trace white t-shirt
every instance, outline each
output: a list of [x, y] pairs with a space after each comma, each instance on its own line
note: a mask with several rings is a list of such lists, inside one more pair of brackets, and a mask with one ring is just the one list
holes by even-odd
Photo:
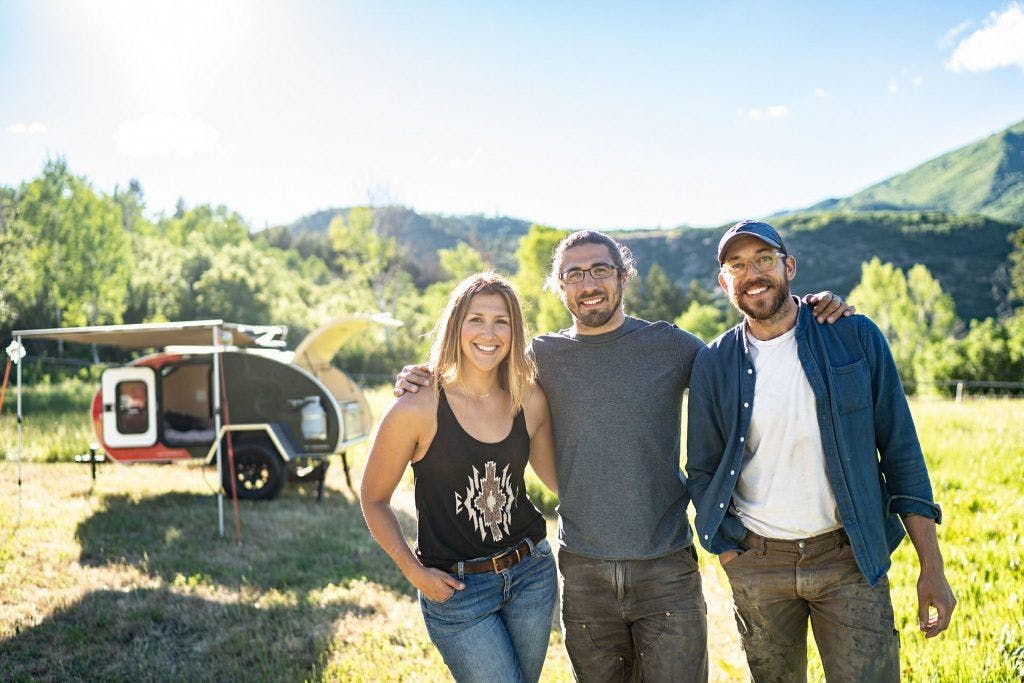
[[748, 333], [749, 350], [757, 373], [751, 422], [746, 441], [747, 457], [739, 476], [732, 500], [734, 512], [746, 528], [767, 538], [797, 539], [815, 536], [841, 527], [835, 500], [827, 474], [816, 410], [815, 398], [800, 362], [794, 328], [779, 337], [766, 341], [757, 340]]

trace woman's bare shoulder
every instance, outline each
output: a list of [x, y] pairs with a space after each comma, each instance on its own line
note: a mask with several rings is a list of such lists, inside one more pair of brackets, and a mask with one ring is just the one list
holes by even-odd
[[435, 421], [438, 403], [438, 394], [430, 388], [424, 387], [415, 393], [405, 392], [401, 397], [397, 398], [385, 414], [384, 418], [405, 423], [419, 423], [428, 424]]

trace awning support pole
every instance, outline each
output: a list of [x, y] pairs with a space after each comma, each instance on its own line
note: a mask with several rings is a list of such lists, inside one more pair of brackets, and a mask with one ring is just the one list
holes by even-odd
[[[213, 357], [212, 379], [213, 389], [213, 408], [215, 427], [215, 434], [220, 434], [221, 422], [221, 401], [219, 377], [221, 358], [220, 326], [214, 326], [212, 331], [214, 352]], [[221, 439], [217, 438], [216, 460], [218, 477], [217, 487], [218, 531], [221, 537], [225, 536], [224, 523], [223, 489], [222, 484], [223, 480]]]
[[[17, 476], [18, 492], [18, 507], [17, 526], [20, 526], [22, 515], [22, 465], [23, 435], [22, 378], [22, 374], [21, 363], [20, 360], [17, 364], [16, 374], [17, 382], [17, 440], [18, 462]], [[21, 337], [17, 336], [15, 339], [20, 349], [22, 346], [21, 341]]]

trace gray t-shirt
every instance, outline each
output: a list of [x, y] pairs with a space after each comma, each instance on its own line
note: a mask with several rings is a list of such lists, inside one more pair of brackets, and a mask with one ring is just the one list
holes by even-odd
[[531, 345], [539, 369], [539, 382], [547, 394], [552, 415], [559, 494], [559, 538], [561, 546], [572, 552], [601, 559], [618, 560], [655, 558], [692, 544], [692, 534], [685, 515], [689, 500], [680, 464], [681, 402], [696, 354], [705, 345], [700, 339], [667, 322], [652, 323], [627, 316], [623, 326], [601, 335], [575, 335], [568, 330], [536, 336]]

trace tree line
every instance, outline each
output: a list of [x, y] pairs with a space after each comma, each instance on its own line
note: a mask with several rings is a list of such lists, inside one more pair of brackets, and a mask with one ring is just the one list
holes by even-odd
[[[279, 228], [252, 234], [242, 217], [225, 206], [187, 206], [180, 200], [173, 214], [147, 217], [143, 190], [136, 180], [107, 194], [94, 189], [86, 177], [73, 174], [64, 159], [48, 160], [39, 176], [14, 187], [0, 187], [0, 332], [5, 340], [13, 329], [24, 329], [217, 318], [245, 323], [288, 325], [293, 344], [307, 332], [339, 315], [384, 311], [405, 324], [358, 340], [343, 348], [338, 362], [350, 372], [388, 376], [403, 364], [426, 358], [430, 332], [453, 284], [470, 273], [490, 267], [509, 272], [523, 296], [526, 320], [532, 332], [560, 329], [571, 323], [557, 296], [542, 289], [553, 248], [566, 232], [533, 224], [511, 254], [483, 253], [463, 242], [435, 254], [441, 267], [432, 282], [425, 282], [409, 255], [380, 228], [381, 208], [356, 207], [332, 217], [325, 238], [291, 234]], [[1024, 228], [1012, 235], [1010, 294], [1015, 307], [1002, 317], [963, 322], [956, 316], [955, 303], [924, 265], [903, 270], [875, 259], [861, 265], [860, 281], [847, 297], [880, 325], [889, 340], [907, 388], [938, 380], [1024, 380]], [[656, 263], [625, 291], [626, 312], [650, 320], [669, 320], [709, 341], [740, 319], [713, 282], [678, 284]], [[123, 353], [109, 350], [67, 348], [60, 352], [88, 360], [123, 361]]]

